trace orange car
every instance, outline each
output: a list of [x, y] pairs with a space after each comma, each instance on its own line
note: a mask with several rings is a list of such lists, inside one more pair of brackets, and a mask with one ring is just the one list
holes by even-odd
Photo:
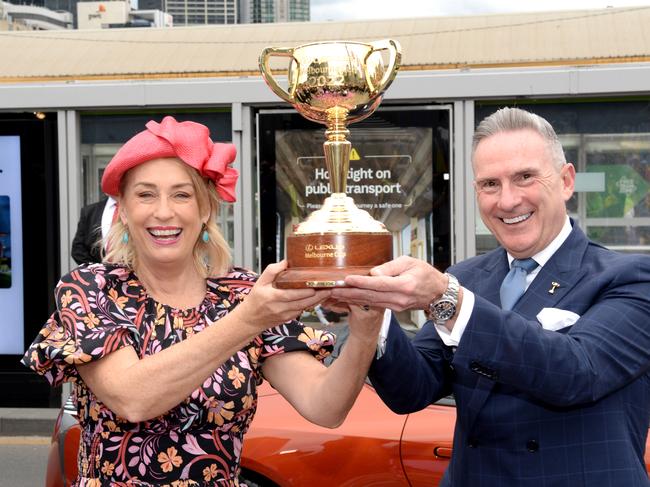
[[[344, 424], [335, 430], [316, 426], [304, 419], [273, 389], [266, 383], [260, 388], [258, 410], [244, 442], [241, 480], [250, 487], [295, 486], [423, 486], [431, 487], [439, 482], [447, 465], [451, 452], [455, 412], [452, 401], [430, 407], [418, 413], [403, 416], [392, 413], [381, 401], [370, 386], [365, 386]], [[61, 410], [52, 439], [47, 472], [46, 487], [70, 486], [77, 473], [76, 460], [80, 429], [73, 416], [75, 410], [69, 405]]]
[[[396, 415], [384, 405], [371, 386], [365, 385], [343, 425], [335, 429], [319, 427], [302, 418], [284, 398], [266, 382], [259, 388], [257, 412], [250, 428], [245, 436], [241, 462], [242, 472], [240, 479], [250, 487], [297, 486], [355, 486], [359, 487], [374, 486], [436, 486], [441, 479], [450, 458], [456, 414], [453, 401], [445, 400], [422, 411], [408, 415]], [[74, 417], [75, 410], [72, 404], [66, 404], [59, 415], [52, 439], [47, 474], [46, 487], [70, 486], [77, 474], [77, 453], [80, 434], [80, 428]], [[348, 335], [344, 324], [335, 326], [338, 337], [336, 349], [327, 362], [334, 359]]]
[[[430, 487], [438, 485], [447, 466], [452, 450], [453, 431], [456, 415], [453, 400], [444, 400], [421, 411], [407, 415], [395, 415], [385, 406], [370, 386], [365, 386], [343, 425], [333, 430], [313, 425], [299, 415], [278, 393], [265, 383], [260, 389], [258, 408], [255, 418], [245, 438], [242, 456], [242, 480], [250, 487], [320, 487], [400, 487]], [[76, 460], [80, 429], [73, 416], [75, 408], [62, 409], [53, 435], [48, 465], [46, 487], [70, 486], [77, 473]], [[646, 443], [646, 468], [650, 471], [650, 444]]]
[[266, 384], [260, 393], [259, 408], [251, 427], [245, 438], [242, 459], [242, 478], [262, 486], [349, 486], [432, 486], [438, 484], [447, 466], [451, 453], [455, 413], [452, 401], [431, 406], [420, 412], [408, 415], [395, 415], [384, 405], [371, 387], [365, 386], [343, 425], [335, 429], [331, 429], [315, 426], [300, 416], [278, 393]]

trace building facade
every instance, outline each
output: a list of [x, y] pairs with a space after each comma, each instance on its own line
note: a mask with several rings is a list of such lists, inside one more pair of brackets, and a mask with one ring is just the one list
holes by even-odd
[[23, 24], [27, 29], [36, 30], [48, 30], [73, 29], [73, 16], [70, 12], [54, 11], [42, 6], [22, 4], [15, 4], [7, 2], [0, 2], [0, 19], [4, 20], [9, 24]]
[[240, 23], [262, 23], [285, 22], [306, 22], [310, 20], [310, 4], [309, 0], [239, 0], [240, 19]]
[[163, 0], [163, 8], [162, 10], [172, 15], [173, 19], [174, 25], [179, 26], [195, 25], [218, 24], [233, 24], [237, 22], [238, 15], [237, 4], [237, 0]]
[[[402, 44], [402, 66], [374, 115], [349, 127], [353, 151], [348, 182], [356, 202], [392, 231], [394, 255], [408, 254], [426, 260], [440, 269], [493, 248], [497, 244], [482, 223], [475, 208], [470, 159], [472, 132], [482, 118], [503, 106], [520, 106], [541, 114], [554, 125], [578, 174], [575, 195], [568, 204], [569, 214], [590, 238], [620, 252], [650, 252], [650, 41], [643, 34], [650, 19], [650, 7], [542, 14], [337, 23], [226, 26], [160, 30], [155, 29], [43, 33], [29, 36], [0, 36], [0, 51], [9, 55], [0, 72], [0, 136], [21, 137], [24, 195], [39, 195], [37, 199], [16, 196], [30, 225], [12, 233], [23, 250], [23, 289], [22, 319], [0, 321], [6, 349], [0, 350], [0, 386], [11, 393], [0, 398], [7, 405], [40, 405], [56, 402], [45, 383], [17, 366], [17, 359], [53, 309], [51, 291], [59, 276], [74, 267], [69, 251], [82, 205], [99, 199], [101, 172], [118, 148], [150, 119], [159, 120], [169, 114], [180, 120], [196, 120], [209, 126], [214, 140], [233, 142], [239, 150], [236, 165], [240, 173], [236, 204], [224, 206], [219, 222], [237, 264], [257, 270], [285, 256], [285, 239], [294, 225], [317, 207], [328, 192], [322, 152], [323, 127], [307, 121], [269, 89], [259, 74], [258, 59], [263, 48], [345, 38], [364, 43], [391, 36]], [[287, 56], [280, 56], [272, 67], [279, 84], [287, 89]], [[369, 44], [373, 56], [386, 54], [392, 44], [382, 41]], [[19, 52], [46, 53], [36, 62], [24, 62]], [[402, 319], [420, 325], [423, 316], [417, 311]]]
[[130, 2], [119, 0], [113, 0], [108, 2], [86, 1], [77, 3], [77, 28], [82, 30], [85, 29], [120, 28], [129, 27], [144, 27], [159, 28], [172, 27], [173, 20], [171, 15], [160, 10], [135, 10], [131, 8]]

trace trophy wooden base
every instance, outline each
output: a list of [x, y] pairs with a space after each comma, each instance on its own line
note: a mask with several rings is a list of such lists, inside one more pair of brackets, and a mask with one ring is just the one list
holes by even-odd
[[387, 261], [392, 258], [392, 235], [388, 233], [373, 233], [351, 232], [345, 233], [303, 234], [288, 236], [287, 241], [287, 251], [288, 269], [279, 274], [274, 283], [275, 287], [285, 289], [345, 287], [344, 276], [354, 274], [368, 276], [370, 269]]

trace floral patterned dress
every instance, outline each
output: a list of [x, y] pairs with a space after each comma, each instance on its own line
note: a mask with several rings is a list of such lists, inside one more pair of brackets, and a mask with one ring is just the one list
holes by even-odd
[[[242, 441], [255, 413], [257, 401], [256, 389], [262, 381], [260, 366], [268, 356], [305, 349], [321, 360], [331, 352], [335, 336], [291, 321], [263, 332], [216, 370], [205, 382], [180, 404], [159, 417], [139, 423], [131, 423], [115, 415], [86, 386], [74, 366], [97, 360], [122, 347], [132, 346], [140, 357], [154, 354], [199, 332], [207, 326], [219, 326], [219, 321], [243, 299], [255, 282], [257, 276], [242, 269], [234, 269], [224, 277], [208, 279], [206, 296], [197, 308], [178, 309], [159, 303], [149, 296], [133, 271], [122, 266], [107, 264], [83, 265], [63, 277], [56, 289], [57, 310], [50, 318], [24, 356], [23, 363], [45, 377], [54, 385], [70, 380], [73, 384], [72, 396], [82, 430], [78, 462], [80, 471], [75, 486], [237, 486]], [[150, 380], [165, 381], [163, 374]]]

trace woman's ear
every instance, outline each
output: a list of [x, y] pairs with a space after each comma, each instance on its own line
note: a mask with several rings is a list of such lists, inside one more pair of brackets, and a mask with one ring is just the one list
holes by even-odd
[[200, 215], [201, 220], [203, 224], [207, 226], [207, 225], [211, 218], [211, 214], [209, 208], [208, 210]]
[[120, 220], [123, 225], [128, 226], [128, 220], [126, 212], [123, 203], [122, 205], [122, 200], [121, 198], [117, 200], [117, 206], [118, 216]]

